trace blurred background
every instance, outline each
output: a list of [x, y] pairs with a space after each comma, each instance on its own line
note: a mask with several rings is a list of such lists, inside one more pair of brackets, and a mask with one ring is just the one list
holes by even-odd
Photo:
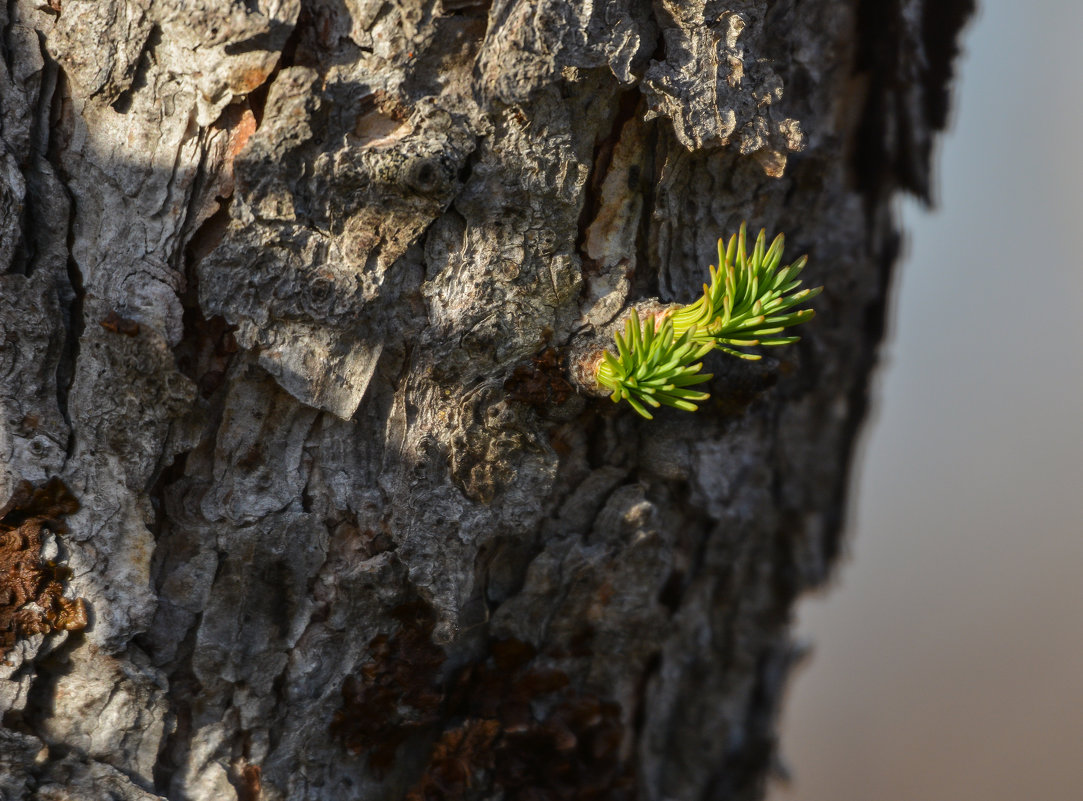
[[953, 104], [953, 125], [938, 147], [937, 208], [930, 214], [909, 200], [899, 207], [910, 247], [896, 274], [892, 333], [882, 351], [876, 398], [853, 475], [847, 558], [827, 591], [800, 606], [798, 633], [815, 644], [811, 658], [795, 673], [783, 717], [781, 748], [794, 780], [772, 787], [770, 801], [1046, 801], [1083, 798], [1083, 270], [1083, 3], [1060, 0], [985, 0], [964, 35]]

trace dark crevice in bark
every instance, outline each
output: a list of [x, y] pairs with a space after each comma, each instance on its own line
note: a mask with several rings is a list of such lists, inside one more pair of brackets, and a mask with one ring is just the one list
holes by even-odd
[[[13, 53], [14, 49], [11, 43], [11, 30], [14, 25], [13, 21], [16, 17], [16, 12], [17, 0], [7, 0], [6, 20], [6, 24], [3, 29], [0, 39], [0, 47], [8, 75], [11, 75], [13, 71]], [[0, 127], [0, 133], [2, 133], [2, 127]]]
[[659, 267], [652, 267], [652, 245], [653, 213], [664, 160], [658, 158], [660, 135], [658, 118], [644, 123], [645, 137], [645, 158], [638, 184], [635, 190], [643, 195], [643, 204], [636, 236], [636, 270], [633, 279], [637, 290], [641, 290], [648, 297], [657, 296], [660, 290]]
[[251, 109], [258, 128], [261, 123], [263, 118], [263, 114], [270, 87], [280, 70], [276, 68], [269, 76], [267, 80], [247, 94], [246, 97], [250, 110]]
[[45, 36], [40, 32], [36, 32], [40, 54], [44, 63], [42, 71], [41, 88], [36, 111], [32, 135], [32, 146], [36, 154], [47, 158], [50, 140], [54, 97], [59, 88], [60, 72], [59, 64], [52, 59], [47, 50]]
[[[233, 198], [218, 198], [219, 208], [192, 233], [183, 252], [185, 289], [181, 295], [183, 335], [174, 350], [178, 370], [193, 381], [203, 398], [209, 398], [223, 383], [230, 364], [239, 348], [233, 335], [236, 328], [220, 316], [205, 317], [199, 301], [197, 264], [222, 240], [229, 223], [229, 209]], [[200, 193], [202, 181], [198, 179], [191, 195], [193, 204]]]
[[662, 652], [655, 652], [648, 659], [641, 673], [635, 693], [635, 697], [637, 701], [632, 720], [633, 743], [638, 744], [643, 739], [647, 717], [647, 697], [651, 680], [661, 672], [663, 661]]
[[161, 43], [162, 37], [162, 29], [155, 23], [151, 28], [138, 59], [130, 86], [120, 94], [111, 106], [117, 113], [126, 114], [130, 111], [135, 93], [146, 87], [150, 68], [155, 50]]
[[[73, 112], [70, 101], [70, 89], [64, 70], [56, 65], [56, 80], [49, 107], [48, 128], [49, 135], [46, 154], [49, 161], [60, 175], [62, 169], [60, 154], [66, 151], [71, 139]], [[47, 52], [43, 47], [43, 54]]]
[[[171, 729], [167, 726], [153, 769], [153, 790], [169, 798], [174, 775], [185, 763], [193, 734], [194, 707], [204, 691], [192, 668], [196, 639], [202, 623], [203, 613], [199, 611], [192, 619], [171, 659], [166, 659], [148, 632], [135, 635], [133, 642], [150, 656], [151, 662], [167, 673], [168, 685], [165, 695], [173, 725]], [[171, 492], [176, 494], [174, 503], [181, 504], [184, 493], [199, 493], [200, 487], [186, 478], [188, 463], [194, 451], [213, 446], [221, 419], [223, 395], [219, 394], [203, 404], [206, 423], [200, 442], [194, 449], [177, 453], [169, 465], [160, 472], [154, 484], [147, 492], [156, 514], [152, 529], [155, 541], [155, 547], [150, 568], [151, 585], [158, 598], [159, 618], [169, 620], [171, 615], [160, 615], [164, 605], [174, 600], [163, 593], [163, 584], [170, 572], [193, 555], [192, 549], [198, 547], [190, 532], [170, 526], [168, 499]], [[218, 552], [215, 580], [222, 571], [226, 555]], [[163, 625], [156, 620], [155, 626]]]
[[84, 303], [86, 293], [80, 268], [74, 257], [75, 225], [77, 208], [75, 197], [69, 188], [70, 178], [66, 173], [61, 155], [68, 146], [72, 122], [72, 113], [66, 77], [59, 67], [50, 110], [50, 134], [47, 157], [69, 200], [66, 237], [66, 273], [72, 296], [65, 309], [64, 321], [65, 335], [56, 370], [56, 387], [58, 408], [70, 429], [66, 450], [66, 459], [70, 459], [74, 451], [76, 435], [68, 406], [68, 399], [75, 376], [75, 367], [79, 356], [81, 337], [85, 328]]
[[[535, 546], [537, 538], [536, 532], [530, 544], [523, 543], [521, 539], [514, 537], [498, 536], [480, 548], [475, 560], [475, 572], [476, 580], [490, 620], [496, 611], [504, 601], [517, 595], [521, 592], [530, 561], [535, 557], [537, 552]], [[498, 574], [499, 578], [494, 580], [494, 574]]]
[[[164, 493], [167, 488], [184, 477], [187, 460], [190, 451], [183, 451], [174, 455], [170, 463], [160, 471], [146, 493], [152, 504], [155, 514], [153, 523], [150, 528], [156, 542], [160, 541], [166, 524], [165, 499]], [[157, 570], [152, 568], [152, 577], [155, 587], [160, 587], [160, 564]]]
[[311, 0], [301, 0], [297, 21], [294, 28], [283, 46], [282, 53], [277, 66], [265, 85], [269, 87], [279, 72], [290, 67], [297, 66], [313, 67], [322, 73], [321, 63], [322, 48], [313, 46], [313, 40], [319, 37], [316, 30], [318, 22], [318, 4]]
[[[175, 773], [184, 764], [191, 746], [191, 739], [193, 735], [193, 706], [202, 693], [202, 686], [193, 672], [192, 665], [196, 638], [203, 616], [201, 612], [186, 633], [178, 649], [177, 656], [168, 675], [169, 682], [168, 697], [170, 710], [175, 717], [175, 724], [172, 731], [163, 739], [153, 771], [154, 792], [169, 797]], [[223, 560], [219, 559], [219, 569]]]
[[310, 515], [314, 510], [314, 500], [310, 490], [311, 476], [311, 470], [309, 470], [309, 478], [302, 488], [300, 498], [302, 511]]
[[[276, 702], [273, 709], [280, 710], [288, 709], [289, 705], [287, 682], [290, 669], [290, 664], [288, 659], [281, 671], [275, 677], [272, 683], [270, 695]], [[268, 726], [268, 753], [273, 754], [277, 749], [283, 737], [289, 730], [290, 721], [284, 720], [280, 715]], [[248, 753], [246, 748], [245, 754], [247, 758]]]
[[672, 571], [657, 596], [657, 602], [667, 610], [671, 616], [677, 613], [682, 604], [685, 591], [688, 585], [687, 578], [689, 573], [684, 569], [677, 569]]
[[43, 177], [39, 159], [49, 159], [51, 121], [59, 77], [59, 66], [50, 57], [44, 43], [44, 36], [38, 31], [37, 40], [43, 64], [36, 107], [31, 126], [29, 148], [26, 153], [13, 153], [17, 160], [17, 165], [24, 178], [26, 190], [25, 202], [19, 212], [19, 235], [16, 241], [11, 263], [6, 272], [22, 274], [28, 277], [36, 270], [39, 254], [39, 241], [48, 235], [49, 228], [43, 224], [49, 221], [47, 202], [43, 202], [43, 196], [52, 189]]
[[666, 27], [673, 27], [672, 17], [662, 6], [660, 2], [651, 2], [651, 15], [655, 24], [655, 31], [656, 37], [653, 49], [650, 56], [650, 60], [655, 62], [664, 63], [667, 57], [667, 51], [664, 33]]
[[[230, 218], [229, 213], [233, 195], [229, 197], [215, 197], [219, 205], [217, 210], [211, 215], [188, 237], [184, 252], [186, 291], [186, 295], [190, 290], [191, 279], [195, 276], [194, 267], [217, 246], [224, 236], [229, 224]], [[197, 194], [198, 185], [193, 191], [193, 197]]]
[[[486, 137], [482, 135], [475, 137], [475, 144], [473, 149], [466, 157], [462, 166], [459, 171], [457, 178], [461, 186], [460, 193], [467, 187], [476, 167], [480, 163], [482, 156], [482, 144]], [[423, 235], [418, 237], [418, 241], [424, 241], [424, 237], [432, 227], [430, 223]], [[452, 200], [448, 207], [454, 207], [454, 200]]]

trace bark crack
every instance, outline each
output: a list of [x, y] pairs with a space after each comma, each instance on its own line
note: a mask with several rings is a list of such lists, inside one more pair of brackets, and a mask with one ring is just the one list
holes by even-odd
[[[64, 305], [64, 338], [56, 369], [56, 391], [58, 408], [69, 429], [68, 440], [65, 446], [65, 462], [71, 459], [75, 449], [76, 435], [69, 408], [68, 399], [75, 376], [85, 324], [84, 305], [86, 294], [81, 270], [74, 256], [75, 226], [78, 211], [75, 197], [70, 188], [71, 179], [64, 165], [62, 154], [67, 146], [72, 123], [68, 81], [63, 70], [53, 62], [56, 69], [56, 81], [49, 106], [49, 135], [45, 155], [68, 202], [65, 238], [66, 259], [65, 270], [71, 296]], [[43, 47], [43, 56], [49, 59]]]
[[203, 688], [192, 670], [196, 638], [204, 615], [199, 613], [185, 634], [173, 664], [173, 668], [168, 674], [169, 686], [166, 694], [170, 709], [175, 719], [172, 731], [163, 738], [153, 770], [154, 791], [168, 797], [171, 793], [174, 777], [185, 764], [196, 729], [193, 722], [193, 707]]
[[[612, 161], [614, 150], [621, 137], [625, 124], [637, 117], [637, 112], [642, 112], [642, 94], [634, 87], [620, 92], [609, 130], [606, 135], [596, 141], [591, 166], [591, 170], [584, 187], [582, 204], [579, 215], [576, 248], [585, 265], [589, 266], [591, 261], [586, 255], [586, 237], [589, 226], [597, 217], [602, 205], [602, 189]], [[584, 292], [588, 285], [584, 281]]]
[[127, 114], [131, 109], [135, 93], [147, 86], [148, 77], [155, 49], [160, 45], [162, 38], [162, 31], [159, 25], [153, 24], [140, 52], [130, 85], [123, 91], [111, 105], [114, 111], [121, 114]]

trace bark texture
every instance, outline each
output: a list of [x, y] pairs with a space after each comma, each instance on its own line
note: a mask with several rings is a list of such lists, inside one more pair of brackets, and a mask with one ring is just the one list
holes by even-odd
[[[787, 629], [793, 599], [825, 578], [838, 552], [848, 464], [881, 331], [888, 277], [899, 247], [890, 202], [900, 188], [928, 195], [932, 135], [944, 124], [955, 39], [971, 0], [735, 0], [731, 2], [507, 0], [8, 0], [0, 10], [0, 799], [133, 799], [756, 799], [772, 764], [776, 708], [793, 651]], [[788, 256], [810, 253], [809, 282], [827, 286], [802, 341], [754, 365], [712, 356], [712, 399], [699, 413], [663, 412], [652, 423], [585, 393], [567, 359], [637, 301], [689, 302], [698, 293], [717, 240], [744, 221], [788, 234]]]

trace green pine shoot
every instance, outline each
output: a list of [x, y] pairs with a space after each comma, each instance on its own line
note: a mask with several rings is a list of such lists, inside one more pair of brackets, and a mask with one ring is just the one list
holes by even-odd
[[739, 234], [732, 236], [726, 247], [718, 240], [719, 266], [710, 265], [710, 285], [704, 285], [703, 296], [691, 304], [641, 322], [634, 308], [626, 324], [624, 335], [615, 334], [618, 357], [606, 351], [595, 375], [599, 384], [610, 390], [614, 403], [625, 399], [642, 417], [653, 418], [647, 408], [667, 405], [690, 411], [710, 395], [686, 388], [710, 380], [710, 374], [700, 374], [702, 357], [715, 348], [749, 361], [762, 357], [742, 349], [760, 346], [777, 346], [796, 342], [800, 337], [782, 334], [787, 329], [813, 318], [814, 310], [794, 308], [819, 294], [823, 287], [798, 291], [801, 281], [796, 279], [808, 260], [803, 256], [791, 265], [780, 267], [785, 236], [779, 234], [767, 248], [765, 231], [760, 231], [750, 256], [746, 247], [746, 224], [742, 224]]
[[671, 406], [689, 411], [696, 411], [695, 402], [706, 400], [710, 395], [687, 388], [710, 380], [712, 375], [699, 373], [703, 365], [699, 360], [713, 349], [713, 344], [697, 340], [694, 326], [675, 336], [673, 322], [666, 318], [656, 331], [656, 318], [650, 315], [642, 325], [634, 307], [626, 323], [624, 336], [616, 332], [615, 339], [619, 356], [615, 357], [608, 351], [604, 353], [597, 372], [597, 383], [613, 391], [611, 397], [615, 403], [625, 399], [644, 418], [653, 419], [647, 407]]

